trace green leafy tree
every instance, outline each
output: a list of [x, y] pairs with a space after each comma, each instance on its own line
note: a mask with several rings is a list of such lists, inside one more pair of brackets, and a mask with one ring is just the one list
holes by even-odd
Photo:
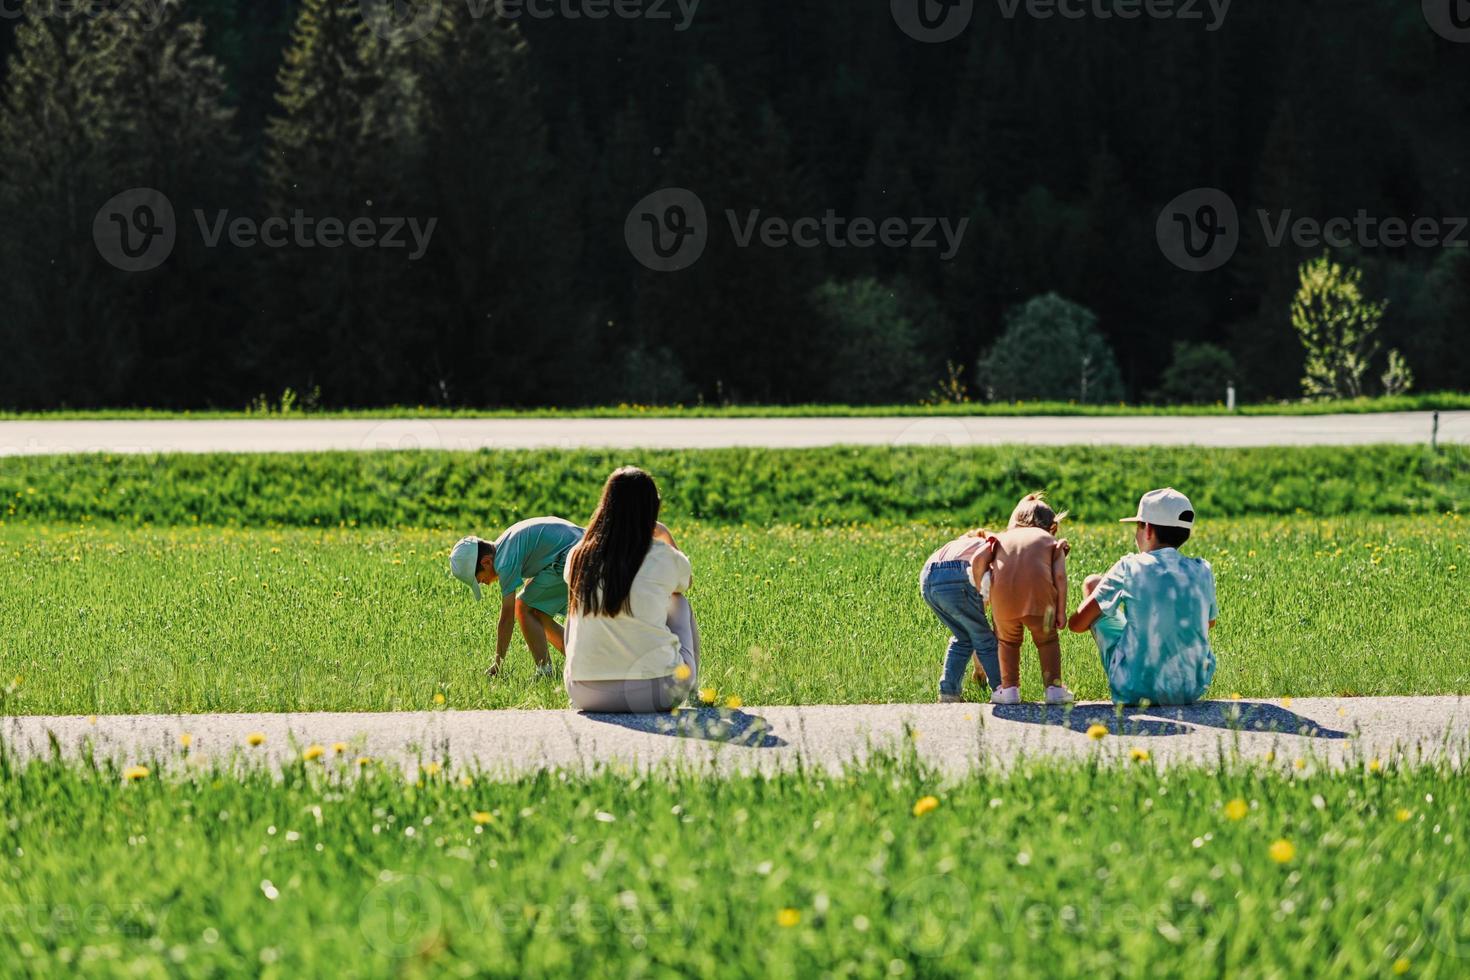
[[1151, 396], [1154, 401], [1173, 404], [1210, 404], [1224, 399], [1227, 387], [1237, 379], [1237, 365], [1230, 353], [1220, 346], [1209, 343], [1178, 342], [1174, 346], [1173, 360], [1164, 373], [1161, 384]]
[[979, 364], [978, 381], [990, 399], [1002, 401], [1033, 400], [1073, 401], [1085, 405], [1121, 400], [1123, 387], [1115, 356], [1098, 327], [1096, 314], [1051, 292], [1008, 312], [1004, 333]]
[[1309, 398], [1357, 398], [1364, 394], [1364, 378], [1378, 350], [1377, 334], [1383, 318], [1386, 304], [1366, 300], [1363, 293], [1361, 270], [1344, 267], [1325, 255], [1302, 264], [1299, 275], [1299, 288], [1292, 305], [1291, 319], [1306, 352], [1305, 374], [1302, 380], [1303, 391]]
[[905, 313], [899, 294], [871, 277], [823, 284], [813, 291], [810, 301], [819, 321], [823, 352], [822, 369], [826, 397], [839, 403], [901, 403], [917, 398], [931, 378], [924, 373], [915, 324]]

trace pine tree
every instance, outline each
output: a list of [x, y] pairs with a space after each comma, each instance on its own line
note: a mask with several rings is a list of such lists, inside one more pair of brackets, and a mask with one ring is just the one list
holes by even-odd
[[217, 266], [207, 269], [197, 250], [179, 246], [163, 267], [145, 273], [125, 273], [104, 263], [93, 241], [93, 221], [99, 208], [116, 194], [134, 187], [154, 188], [175, 203], [181, 240], [187, 242], [188, 205], [211, 191], [229, 159], [233, 139], [217, 64], [204, 51], [200, 25], [185, 20], [179, 3], [170, 1], [149, 12], [87, 0], [61, 16], [47, 4], [31, 5], [18, 29], [0, 113], [0, 224], [7, 230], [0, 243], [11, 296], [0, 342], [10, 351], [4, 385], [11, 403], [72, 404], [175, 403], [177, 376], [155, 359], [163, 353], [205, 364], [225, 339], [224, 329], [199, 338], [196, 325], [216, 322], [215, 297], [225, 289]]
[[[289, 219], [298, 210], [314, 222], [331, 217], [346, 223], [361, 217], [430, 218], [418, 194], [420, 109], [401, 45], [372, 35], [355, 0], [304, 0], [278, 78], [278, 115], [269, 120], [263, 169], [266, 198], [271, 215]], [[296, 367], [277, 384], [304, 389], [320, 386], [328, 400], [340, 404], [425, 399], [433, 373], [424, 359], [420, 320], [411, 316], [415, 293], [430, 295], [422, 266], [408, 260], [408, 249], [344, 246], [330, 249], [294, 243], [269, 254], [258, 267], [270, 285], [269, 359]]]

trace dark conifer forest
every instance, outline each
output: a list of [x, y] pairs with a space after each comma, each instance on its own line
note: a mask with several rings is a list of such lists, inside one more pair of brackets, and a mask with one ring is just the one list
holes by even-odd
[[1385, 305], [1364, 393], [1379, 393], [1388, 350], [1400, 351], [1419, 391], [1470, 388], [1470, 173], [1470, 30], [1456, 5], [1383, 0], [1050, 0], [446, 0], [11, 0], [0, 17], [0, 334], [0, 407], [235, 408], [290, 388], [322, 406], [522, 406], [636, 403], [909, 403], [936, 397], [1215, 402], [1232, 381], [1243, 399], [1301, 398], [1305, 352], [1292, 318], [1303, 265], [1325, 254], [1361, 281], [1362, 302]]

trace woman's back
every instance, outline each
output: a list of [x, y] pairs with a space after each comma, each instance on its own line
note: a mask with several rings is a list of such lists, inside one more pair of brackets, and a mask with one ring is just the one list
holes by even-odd
[[[672, 596], [686, 592], [691, 585], [692, 569], [688, 558], [664, 541], [653, 540], [632, 582], [627, 607], [616, 615], [587, 614], [575, 602], [568, 616], [566, 632], [567, 678], [574, 681], [637, 680], [669, 676], [680, 664], [680, 639], [668, 626]], [[568, 561], [568, 581], [577, 562]]]

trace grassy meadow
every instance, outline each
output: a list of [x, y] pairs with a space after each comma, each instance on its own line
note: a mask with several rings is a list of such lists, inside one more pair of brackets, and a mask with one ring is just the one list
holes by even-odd
[[712, 780], [690, 771], [646, 779], [612, 771], [578, 776], [550, 772], [506, 782], [369, 768], [361, 779], [342, 776], [351, 763], [300, 763], [278, 779], [257, 769], [148, 775], [51, 762], [1, 763], [0, 973], [43, 976], [756, 976], [776, 977], [1029, 976], [1460, 976], [1470, 953], [1470, 838], [1464, 833], [1470, 782], [1443, 767], [1288, 773], [1237, 763], [1158, 771], [1145, 759], [1121, 769], [1082, 762], [1023, 768], [1006, 777], [988, 770], [945, 784], [910, 760], [885, 758], [835, 777], [816, 772]]
[[[558, 680], [534, 681], [529, 658], [517, 638], [507, 670], [492, 684], [481, 675], [493, 653], [494, 601], [478, 604], [446, 574], [445, 555], [453, 536], [424, 530], [62, 527], [13, 524], [0, 528], [8, 578], [0, 619], [0, 678], [22, 678], [11, 712], [76, 714], [423, 709], [440, 693], [453, 708], [565, 707]], [[1470, 522], [1447, 515], [1433, 518], [1241, 518], [1205, 521], [1187, 551], [1210, 560], [1216, 571], [1222, 615], [1214, 640], [1221, 667], [1212, 694], [1254, 697], [1470, 693], [1470, 611], [1461, 600], [1470, 584]], [[704, 682], [753, 705], [932, 701], [946, 636], [917, 595], [921, 562], [955, 530], [922, 525], [821, 528], [678, 525], [673, 528], [695, 563], [693, 601], [704, 634]], [[1086, 574], [1103, 570], [1132, 544], [1129, 529], [1113, 523], [1070, 526], [1073, 604]], [[1106, 686], [1090, 636], [1066, 636], [1063, 650], [1068, 681], [1082, 698], [1107, 698]], [[1023, 694], [1041, 696], [1035, 656], [1024, 654]]]

